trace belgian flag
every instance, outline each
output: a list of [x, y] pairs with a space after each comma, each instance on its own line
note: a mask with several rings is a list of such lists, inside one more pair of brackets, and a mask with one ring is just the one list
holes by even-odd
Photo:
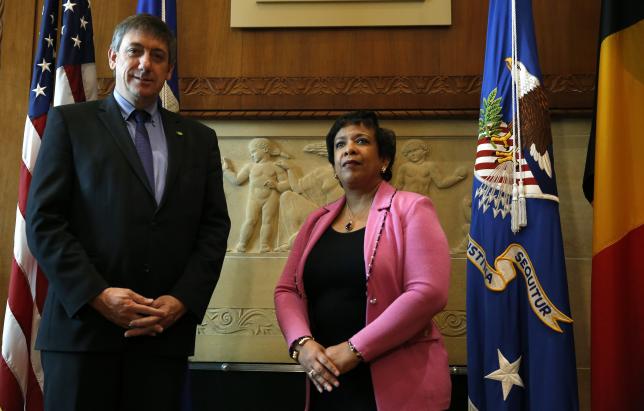
[[644, 390], [644, 278], [644, 0], [603, 0], [602, 6], [595, 115], [590, 139], [584, 179], [584, 193], [593, 206], [593, 245], [591, 311], [591, 401], [593, 411], [641, 409], [641, 396]]

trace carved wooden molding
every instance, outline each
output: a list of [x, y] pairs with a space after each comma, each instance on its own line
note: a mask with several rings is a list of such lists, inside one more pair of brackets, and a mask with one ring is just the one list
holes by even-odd
[[547, 91], [553, 94], [577, 94], [594, 93], [596, 76], [593, 74], [577, 74], [573, 75], [548, 75], [544, 76], [544, 86]]
[[1, 48], [3, 36], [4, 22], [3, 23], [5, 2], [4, 0], [0, 0], [0, 58], [1, 56]]
[[[381, 95], [420, 94], [479, 94], [481, 86], [481, 76], [397, 76], [395, 77], [240, 77], [218, 78], [180, 78], [179, 83], [182, 96], [235, 96], [252, 95], [273, 96], [284, 95], [289, 96], [308, 95]], [[98, 86], [100, 95], [108, 94], [114, 86], [114, 78], [100, 78]]]
[[203, 322], [197, 328], [197, 335], [249, 335], [253, 336], [260, 335], [282, 335], [278, 326], [274, 309], [248, 308], [209, 308], [206, 312]]
[[[213, 111], [180, 111], [183, 115], [199, 119], [220, 119], [241, 120], [264, 119], [309, 119], [313, 120], [318, 119], [334, 119], [348, 111], [301, 110], [297, 111], [293, 110], [257, 111]], [[470, 118], [474, 119], [478, 118], [479, 110], [375, 110], [380, 119], [416, 119], [439, 118]]]
[[[353, 95], [358, 94], [369, 95], [382, 94], [386, 95], [409, 94], [480, 94], [482, 76], [427, 76], [423, 77], [401, 76], [399, 77], [310, 77], [222, 78], [180, 78], [181, 95], [217, 96], [264, 95]], [[551, 94], [580, 94], [594, 91], [595, 76], [591, 74], [578, 74], [574, 75], [544, 75], [544, 86]], [[108, 95], [114, 87], [114, 77], [98, 79], [99, 95]], [[0, 0], [0, 14], [2, 11], [3, 0]]]
[[[421, 94], [427, 95], [438, 94], [480, 94], [482, 75], [475, 76], [404, 76], [382, 77], [311, 77], [221, 78], [181, 78], [180, 83], [181, 93], [186, 96], [193, 95], [238, 96], [247, 95], [380, 95]], [[551, 94], [580, 94], [594, 91], [595, 75], [545, 75], [544, 86]]]
[[182, 95], [217, 95], [233, 95], [237, 96], [246, 95], [288, 95], [292, 96], [301, 95], [389, 95], [412, 94], [480, 94], [482, 76], [383, 76], [381, 77], [268, 77], [216, 78], [181, 78], [180, 85]]
[[[441, 97], [465, 95], [479, 95], [483, 76], [474, 75], [470, 76], [413, 76], [349, 77], [274, 77], [180, 78], [179, 83], [182, 98], [261, 96], [266, 97], [337, 96], [398, 96], [402, 95], [419, 96], [431, 95]], [[203, 109], [199, 110], [183, 110], [182, 114], [190, 117], [218, 119], [327, 119], [334, 118], [345, 111], [324, 110], [240, 110]], [[585, 101], [591, 101], [594, 95], [595, 74], [572, 74], [570, 75], [544, 75], [544, 86], [551, 98], [576, 98], [583, 97]], [[462, 107], [461, 109], [397, 110], [379, 110], [378, 114], [383, 118], [390, 119], [455, 118], [477, 118], [479, 114], [478, 107]], [[576, 115], [587, 116], [591, 114], [591, 108], [583, 106], [576, 108], [557, 108], [550, 110], [553, 115]], [[110, 93], [114, 86], [114, 77], [98, 79], [99, 96], [103, 97]]]
[[466, 335], [466, 312], [461, 310], [455, 310], [451, 311], [442, 311], [434, 317], [434, 321], [442, 334], [447, 337], [460, 337]]

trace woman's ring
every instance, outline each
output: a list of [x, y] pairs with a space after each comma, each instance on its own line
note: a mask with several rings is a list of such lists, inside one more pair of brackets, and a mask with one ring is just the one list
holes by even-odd
[[314, 378], [317, 374], [317, 372], [313, 369], [312, 369], [307, 373], [310, 378]]

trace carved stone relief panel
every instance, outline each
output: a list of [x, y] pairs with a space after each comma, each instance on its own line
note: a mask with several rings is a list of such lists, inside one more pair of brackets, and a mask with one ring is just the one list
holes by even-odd
[[232, 223], [231, 234], [229, 238], [229, 251], [233, 253], [255, 253], [284, 252], [288, 251], [301, 225], [309, 213], [323, 205], [335, 200], [342, 195], [342, 191], [334, 177], [333, 171], [326, 158], [326, 145], [315, 138], [289, 139], [254, 138], [229, 140], [222, 143], [222, 164], [225, 180], [225, 187]]
[[461, 255], [464, 251], [462, 245], [469, 229], [469, 205], [466, 200], [471, 198], [472, 174], [473, 161], [471, 154], [475, 144], [475, 139], [467, 137], [446, 137], [406, 138], [397, 139], [397, 154], [394, 166], [393, 183], [398, 189], [415, 192], [425, 195], [431, 199], [435, 206], [442, 226], [447, 235], [452, 253]]
[[[257, 138], [221, 140], [221, 148], [225, 187], [232, 223], [232, 228], [229, 240], [229, 253], [260, 253], [288, 251], [300, 226], [308, 214], [317, 208], [340, 197], [343, 193], [326, 158], [326, 147], [322, 138]], [[469, 226], [469, 222], [472, 152], [469, 139], [439, 138], [410, 139], [399, 136], [397, 143], [398, 149], [391, 183], [401, 190], [416, 192], [430, 197], [435, 204], [454, 253], [464, 253], [463, 245]]]

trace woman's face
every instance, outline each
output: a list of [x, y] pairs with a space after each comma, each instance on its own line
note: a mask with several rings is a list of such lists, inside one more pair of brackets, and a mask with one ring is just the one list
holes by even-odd
[[381, 159], [379, 155], [377, 142], [374, 130], [359, 124], [357, 125], [349, 125], [339, 130], [334, 139], [334, 168], [339, 180], [345, 188], [355, 188], [368, 190], [372, 188], [382, 180], [380, 170], [388, 164], [388, 160]]

